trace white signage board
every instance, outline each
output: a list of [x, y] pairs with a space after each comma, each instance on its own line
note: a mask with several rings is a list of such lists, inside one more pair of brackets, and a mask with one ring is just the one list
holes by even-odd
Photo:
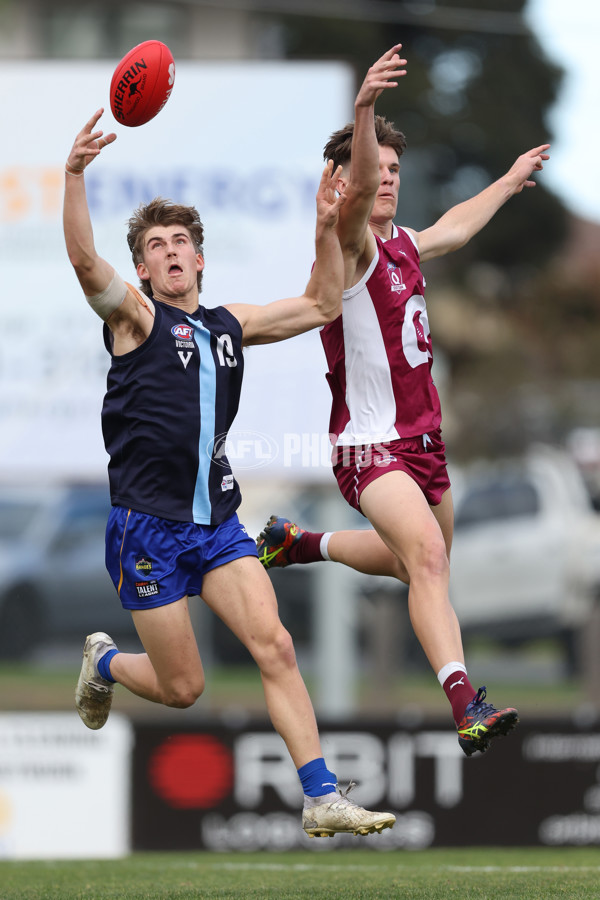
[[[167, 105], [153, 121], [137, 129], [117, 125], [109, 109], [109, 87], [113, 66], [107, 62], [0, 62], [0, 94], [3, 122], [0, 169], [0, 479], [104, 477], [107, 463], [100, 428], [100, 412], [108, 363], [99, 321], [86, 304], [66, 255], [61, 225], [64, 164], [76, 134], [97, 108], [106, 107], [101, 126], [119, 137], [87, 171], [86, 181], [98, 252], [112, 263], [125, 278], [137, 282], [126, 242], [126, 221], [137, 205], [158, 195], [198, 207], [205, 229], [205, 272], [201, 302], [208, 307], [234, 301], [262, 303], [303, 293], [314, 257], [315, 195], [322, 168], [322, 149], [331, 132], [352, 118], [353, 73], [341, 63], [177, 63], [175, 86]], [[246, 350], [246, 379], [232, 446], [232, 466], [247, 478], [269, 466], [269, 475], [282, 466], [289, 477], [332, 477], [326, 464], [306, 473], [294, 448], [303, 446], [301, 435], [328, 434], [329, 392], [324, 376], [325, 362], [318, 333], [313, 332], [284, 343]], [[23, 113], [23, 97], [29, 98], [29, 113]], [[304, 468], [315, 460], [306, 456]]]
[[89, 731], [74, 713], [1, 713], [0, 718], [0, 859], [40, 859], [115, 858], [128, 854], [130, 850], [130, 761], [134, 731], [126, 718], [114, 713], [100, 731]]

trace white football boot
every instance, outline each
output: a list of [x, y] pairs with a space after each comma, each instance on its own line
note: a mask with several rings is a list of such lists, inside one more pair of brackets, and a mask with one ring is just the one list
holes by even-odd
[[351, 833], [355, 835], [366, 835], [372, 833], [379, 833], [385, 828], [392, 828], [396, 820], [394, 814], [387, 812], [375, 812], [364, 809], [348, 799], [347, 794], [356, 785], [352, 781], [344, 792], [337, 784], [336, 792], [315, 798], [305, 797], [302, 822], [304, 831], [311, 837], [332, 837], [336, 833]]
[[76, 707], [80, 717], [87, 727], [94, 730], [100, 729], [106, 723], [110, 710], [114, 692], [114, 683], [108, 681], [99, 675], [97, 667], [98, 660], [109, 650], [116, 649], [116, 645], [110, 636], [103, 632], [96, 632], [87, 636], [83, 650], [83, 660], [75, 694]]

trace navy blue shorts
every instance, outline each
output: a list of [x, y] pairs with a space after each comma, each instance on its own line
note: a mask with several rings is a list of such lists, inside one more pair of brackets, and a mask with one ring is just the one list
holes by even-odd
[[106, 531], [106, 566], [125, 609], [136, 610], [147, 609], [169, 604], [182, 598], [201, 594], [203, 576], [212, 569], [238, 558], [258, 555], [255, 543], [249, 536], [235, 513], [218, 526], [203, 525], [173, 521], [115, 506], [111, 508]]

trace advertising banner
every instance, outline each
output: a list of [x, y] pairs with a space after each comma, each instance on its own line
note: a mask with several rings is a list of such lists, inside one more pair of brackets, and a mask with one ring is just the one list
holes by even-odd
[[[133, 735], [132, 727], [126, 718], [114, 713], [100, 732], [89, 731], [73, 713], [1, 713], [0, 718], [0, 859], [35, 859], [114, 858], [126, 855], [130, 850], [130, 758]], [[98, 820], [106, 810], [110, 810], [110, 828], [99, 827]]]
[[[203, 289], [199, 302], [208, 307], [235, 302], [263, 303], [304, 293], [314, 259], [315, 197], [323, 165], [322, 150], [331, 133], [351, 118], [354, 81], [350, 68], [340, 63], [225, 62], [199, 63], [176, 60], [175, 84], [168, 103], [155, 119], [138, 128], [126, 128], [113, 119], [109, 106], [109, 88], [114, 65], [109, 62], [13, 61], [0, 63], [0, 93], [4, 125], [0, 153], [0, 262], [3, 278], [0, 306], [0, 479], [105, 478], [107, 462], [99, 423], [109, 358], [102, 341], [102, 323], [88, 307], [67, 257], [62, 230], [63, 166], [77, 134], [100, 106], [106, 110], [97, 127], [118, 137], [86, 171], [86, 185], [97, 250], [128, 282], [139, 283], [126, 242], [127, 220], [139, 205], [159, 196], [197, 207], [205, 228]], [[327, 439], [330, 395], [324, 376], [326, 365], [317, 331], [280, 344], [247, 349], [246, 376], [240, 411], [226, 450], [235, 472], [244, 478], [293, 470], [296, 477], [331, 478]], [[35, 97], [37, 118], [29, 136], [24, 136], [22, 96]]]
[[600, 731], [578, 731], [570, 722], [521, 725], [508, 738], [495, 740], [487, 754], [465, 758], [448, 723], [430, 722], [410, 730], [389, 723], [362, 728], [351, 722], [333, 727], [320, 726], [325, 760], [344, 787], [351, 780], [357, 783], [350, 796], [363, 807], [394, 812], [397, 820], [393, 829], [362, 838], [337, 834], [333, 840], [311, 839], [301, 829], [302, 795], [297, 775], [282, 740], [264, 723], [237, 729], [214, 726], [176, 731], [156, 726], [137, 726], [133, 774], [133, 847], [137, 850], [178, 850], [200, 848], [215, 851], [306, 848], [316, 850], [359, 845], [377, 850], [418, 849], [434, 846], [600, 845]]

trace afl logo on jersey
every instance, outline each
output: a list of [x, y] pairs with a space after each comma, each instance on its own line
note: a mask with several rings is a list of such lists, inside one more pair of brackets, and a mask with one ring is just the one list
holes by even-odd
[[193, 326], [183, 324], [174, 325], [171, 329], [171, 332], [174, 337], [180, 340], [191, 340], [193, 335]]

